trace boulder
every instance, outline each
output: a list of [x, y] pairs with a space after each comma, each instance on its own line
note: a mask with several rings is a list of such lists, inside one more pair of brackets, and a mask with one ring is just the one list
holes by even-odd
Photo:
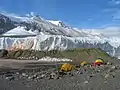
[[11, 81], [15, 79], [15, 77], [13, 76], [9, 77], [7, 77], [4, 79]]
[[86, 81], [85, 80], [84, 84], [88, 84], [90, 82]]
[[0, 49], [0, 58], [5, 57], [7, 56], [8, 52], [8, 51], [4, 49]]
[[58, 75], [56, 73], [52, 72], [50, 75], [50, 78], [48, 79], [58, 79]]

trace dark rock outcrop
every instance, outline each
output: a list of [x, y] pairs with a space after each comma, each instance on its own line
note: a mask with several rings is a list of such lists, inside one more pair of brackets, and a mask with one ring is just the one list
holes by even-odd
[[3, 49], [1, 49], [0, 52], [0, 58], [5, 57], [7, 56], [8, 52], [7, 50]]
[[4, 15], [0, 14], [0, 34], [2, 34], [16, 27], [15, 23], [16, 24], [17, 23], [13, 21], [8, 17]]

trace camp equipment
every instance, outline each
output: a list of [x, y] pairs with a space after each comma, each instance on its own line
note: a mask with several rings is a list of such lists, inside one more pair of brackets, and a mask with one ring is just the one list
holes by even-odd
[[63, 71], [67, 72], [75, 69], [75, 66], [71, 64], [67, 63], [66, 63], [62, 65], [60, 70]]
[[89, 65], [88, 64], [88, 62], [87, 61], [83, 61], [81, 64], [81, 66]]

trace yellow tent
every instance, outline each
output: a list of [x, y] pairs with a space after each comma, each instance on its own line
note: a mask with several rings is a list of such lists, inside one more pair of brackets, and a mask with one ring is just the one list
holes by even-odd
[[66, 63], [62, 65], [60, 70], [63, 71], [67, 71], [65, 72], [70, 71], [76, 69], [74, 68], [76, 67], [68, 63]]
[[88, 64], [88, 62], [87, 61], [83, 61], [81, 64], [81, 66], [84, 66]]
[[98, 59], [94, 62], [97, 63], [102, 63], [104, 62], [100, 59]]

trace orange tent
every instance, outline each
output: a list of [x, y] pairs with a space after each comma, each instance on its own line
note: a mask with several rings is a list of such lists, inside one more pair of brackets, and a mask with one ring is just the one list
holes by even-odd
[[99, 59], [98, 59], [94, 62], [94, 66], [103, 64], [103, 60]]

